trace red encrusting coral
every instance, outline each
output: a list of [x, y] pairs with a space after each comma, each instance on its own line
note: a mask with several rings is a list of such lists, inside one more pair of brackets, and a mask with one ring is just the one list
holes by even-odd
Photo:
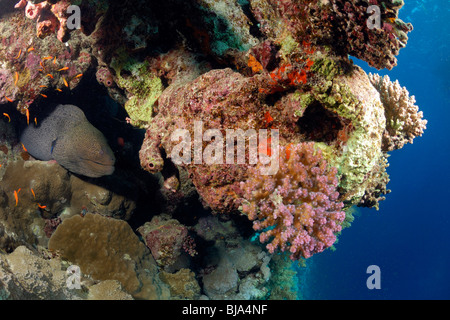
[[314, 143], [302, 143], [280, 148], [279, 170], [273, 175], [260, 175], [260, 165], [252, 169], [247, 181], [241, 183], [246, 201], [242, 205], [243, 211], [253, 223], [253, 228], [261, 232], [260, 237], [261, 242], [271, 242], [266, 246], [271, 254], [278, 249], [282, 251], [291, 251], [291, 260], [297, 260], [302, 257], [307, 258], [333, 245], [336, 239], [335, 234], [341, 230], [341, 224], [344, 220], [343, 203], [338, 200], [339, 194], [336, 190], [338, 184], [337, 169], [333, 167], [329, 167], [320, 150], [314, 150]]

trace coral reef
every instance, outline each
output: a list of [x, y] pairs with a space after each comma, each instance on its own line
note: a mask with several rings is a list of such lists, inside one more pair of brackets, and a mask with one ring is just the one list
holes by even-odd
[[[0, 5], [9, 4], [0, 15], [0, 219], [0, 250], [8, 252], [0, 255], [0, 297], [37, 299], [294, 299], [300, 297], [295, 286], [296, 274], [293, 265], [336, 244], [336, 238], [353, 220], [353, 207], [360, 206], [379, 209], [379, 204], [389, 192], [388, 155], [424, 133], [427, 122], [406, 89], [386, 76], [368, 75], [351, 61], [349, 55], [363, 60], [377, 69], [393, 69], [400, 49], [406, 45], [412, 26], [398, 18], [404, 0], [202, 0], [188, 1], [22, 0], [17, 2], [0, 0]], [[100, 178], [79, 176], [50, 161], [35, 161], [15, 133], [26, 125], [40, 127], [51, 104], [73, 104], [82, 107], [88, 119], [100, 123], [116, 160], [115, 173]], [[83, 275], [83, 289], [69, 292], [64, 286], [66, 268], [72, 263], [79, 266]], [[82, 12], [79, 29], [73, 28], [69, 6], [76, 5]], [[262, 159], [269, 159], [276, 169], [271, 175], [264, 175]], [[50, 139], [52, 154], [58, 140]], [[34, 261], [28, 266], [22, 265], [25, 260]], [[380, 13], [378, 26], [375, 6]]]

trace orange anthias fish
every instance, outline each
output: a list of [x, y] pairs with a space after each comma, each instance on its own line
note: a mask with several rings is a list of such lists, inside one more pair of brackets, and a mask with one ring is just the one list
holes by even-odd
[[30, 114], [29, 113], [29, 109], [26, 109], [26, 115], [27, 121], [27, 125], [29, 125], [29, 120]]
[[11, 120], [10, 116], [8, 115], [10, 114], [4, 113], [3, 114], [4, 116], [8, 118], [8, 122], [12, 121]]
[[31, 188], [30, 187], [31, 191], [32, 195], [33, 195], [34, 199], [36, 198], [34, 190]]
[[14, 190], [14, 195], [16, 203], [15, 206], [19, 205], [18, 204], [19, 199], [18, 198], [19, 193], [21, 190], [21, 188], [17, 189], [19, 190]]
[[64, 67], [58, 70], [59, 71], [64, 71], [69, 69], [69, 67]]

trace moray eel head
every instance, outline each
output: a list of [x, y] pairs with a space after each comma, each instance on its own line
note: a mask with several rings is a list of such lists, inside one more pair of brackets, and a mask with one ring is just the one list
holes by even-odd
[[102, 133], [88, 122], [84, 121], [73, 127], [63, 135], [58, 137], [52, 144], [52, 156], [58, 163], [70, 171], [79, 174], [94, 178], [106, 175], [111, 175], [114, 171], [115, 157], [106, 140]]

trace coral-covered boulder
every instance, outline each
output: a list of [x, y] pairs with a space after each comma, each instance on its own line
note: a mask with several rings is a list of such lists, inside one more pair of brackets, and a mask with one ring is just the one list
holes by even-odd
[[176, 220], [164, 215], [162, 215], [153, 217], [151, 221], [138, 228], [137, 230], [142, 236], [148, 248], [150, 248], [152, 254], [158, 265], [167, 267], [175, 263], [180, 257], [184, 251], [183, 246], [188, 236], [188, 231], [187, 227], [183, 225]]
[[136, 297], [150, 299], [169, 298], [168, 288], [159, 280], [156, 264], [149, 251], [134, 233], [129, 225], [123, 221], [88, 213], [84, 217], [76, 216], [66, 219], [55, 231], [49, 241], [49, 249], [60, 252], [62, 257], [79, 266], [82, 272], [89, 275], [98, 280], [118, 280], [126, 291]]

